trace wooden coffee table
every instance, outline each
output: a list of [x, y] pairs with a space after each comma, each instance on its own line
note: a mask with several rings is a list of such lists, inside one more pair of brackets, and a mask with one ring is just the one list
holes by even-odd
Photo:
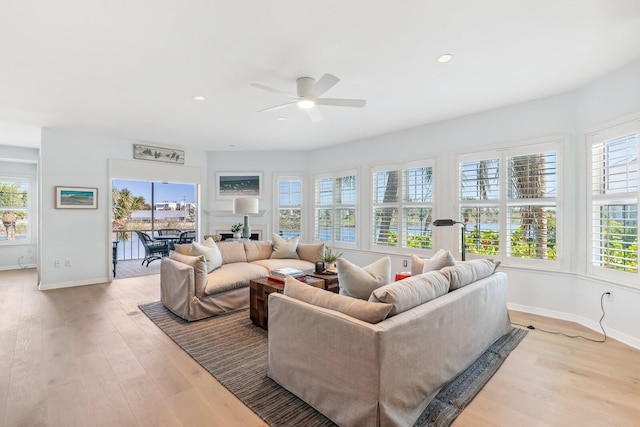
[[[269, 280], [266, 278], [255, 279], [250, 281], [250, 318], [255, 325], [268, 330], [268, 295], [274, 292], [283, 293], [284, 288], [284, 284]], [[307, 277], [305, 282], [309, 285], [322, 288], [324, 284], [324, 280], [311, 277]]]
[[308, 278], [312, 277], [318, 279], [322, 279], [324, 283], [320, 287], [325, 290], [331, 291], [335, 293], [339, 293], [339, 287], [338, 276], [337, 274], [323, 273], [317, 273], [312, 269], [310, 270], [305, 270], [304, 272], [307, 277]]

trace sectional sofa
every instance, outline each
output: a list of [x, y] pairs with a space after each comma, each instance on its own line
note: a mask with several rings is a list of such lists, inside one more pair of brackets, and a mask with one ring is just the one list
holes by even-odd
[[425, 273], [375, 289], [367, 301], [330, 293], [297, 283], [291, 278], [287, 278], [284, 294], [271, 294], [269, 300], [269, 325], [268, 376], [318, 410], [340, 426], [411, 426], [441, 388], [474, 362], [492, 343], [511, 330], [506, 302], [507, 276], [502, 272], [494, 272], [496, 266], [486, 259], [474, 261]]
[[303, 244], [291, 239], [285, 241], [274, 234], [274, 241], [224, 241], [218, 242], [208, 239], [202, 244], [175, 245], [175, 251], [161, 260], [160, 278], [161, 300], [166, 307], [177, 315], [189, 321], [197, 320], [227, 312], [249, 307], [249, 280], [266, 277], [272, 269], [290, 267], [304, 270], [313, 269], [316, 261], [324, 252], [324, 244]]

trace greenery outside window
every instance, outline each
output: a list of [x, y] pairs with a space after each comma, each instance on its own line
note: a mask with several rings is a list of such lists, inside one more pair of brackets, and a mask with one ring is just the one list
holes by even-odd
[[0, 232], [0, 244], [29, 243], [30, 235], [29, 208], [29, 180], [24, 178], [4, 177], [0, 177], [0, 211], [2, 215], [2, 228]]
[[493, 151], [489, 156], [473, 155], [462, 156], [459, 165], [459, 203], [460, 221], [465, 224], [467, 253], [492, 256], [502, 259], [538, 260], [542, 262], [557, 261], [557, 219], [558, 213], [557, 196], [559, 189], [559, 142], [527, 145], [518, 148]]
[[386, 166], [375, 168], [372, 172], [373, 205], [372, 214], [372, 246], [428, 249], [432, 249], [432, 226], [431, 228], [433, 205], [433, 165], [424, 164], [399, 165], [390, 167]]
[[628, 279], [638, 274], [638, 151], [640, 128], [640, 119], [631, 122], [618, 125], [590, 135], [592, 185], [590, 194], [591, 204], [591, 222], [590, 226], [591, 246], [591, 266], [595, 273], [617, 278]]
[[356, 243], [357, 224], [356, 217], [357, 196], [356, 177], [355, 173], [346, 172], [342, 173], [321, 175], [315, 178], [315, 200], [314, 204], [315, 218], [314, 236], [315, 240], [322, 241], [335, 245]]
[[278, 177], [277, 181], [278, 195], [277, 193], [278, 207], [278, 215], [277, 232], [281, 236], [286, 239], [293, 236], [300, 236], [302, 227], [301, 221], [302, 215], [302, 177]]

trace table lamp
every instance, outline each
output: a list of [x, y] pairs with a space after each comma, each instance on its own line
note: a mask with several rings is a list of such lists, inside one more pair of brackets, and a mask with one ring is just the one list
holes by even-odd
[[251, 234], [251, 229], [249, 223], [248, 214], [259, 214], [259, 204], [257, 198], [234, 198], [233, 213], [239, 213], [244, 215], [244, 222], [242, 232], [242, 238], [250, 238]]

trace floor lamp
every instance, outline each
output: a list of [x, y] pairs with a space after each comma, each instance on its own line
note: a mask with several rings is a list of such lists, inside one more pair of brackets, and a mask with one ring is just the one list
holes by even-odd
[[452, 219], [438, 219], [432, 222], [432, 226], [452, 226], [455, 224], [462, 224], [461, 243], [461, 260], [465, 262], [466, 244], [465, 236], [466, 228], [466, 224], [462, 222], [456, 221]]
[[234, 198], [233, 213], [239, 213], [244, 215], [244, 222], [242, 232], [242, 237], [248, 239], [251, 237], [251, 229], [249, 225], [249, 221], [248, 214], [259, 214], [259, 206], [257, 198]]

